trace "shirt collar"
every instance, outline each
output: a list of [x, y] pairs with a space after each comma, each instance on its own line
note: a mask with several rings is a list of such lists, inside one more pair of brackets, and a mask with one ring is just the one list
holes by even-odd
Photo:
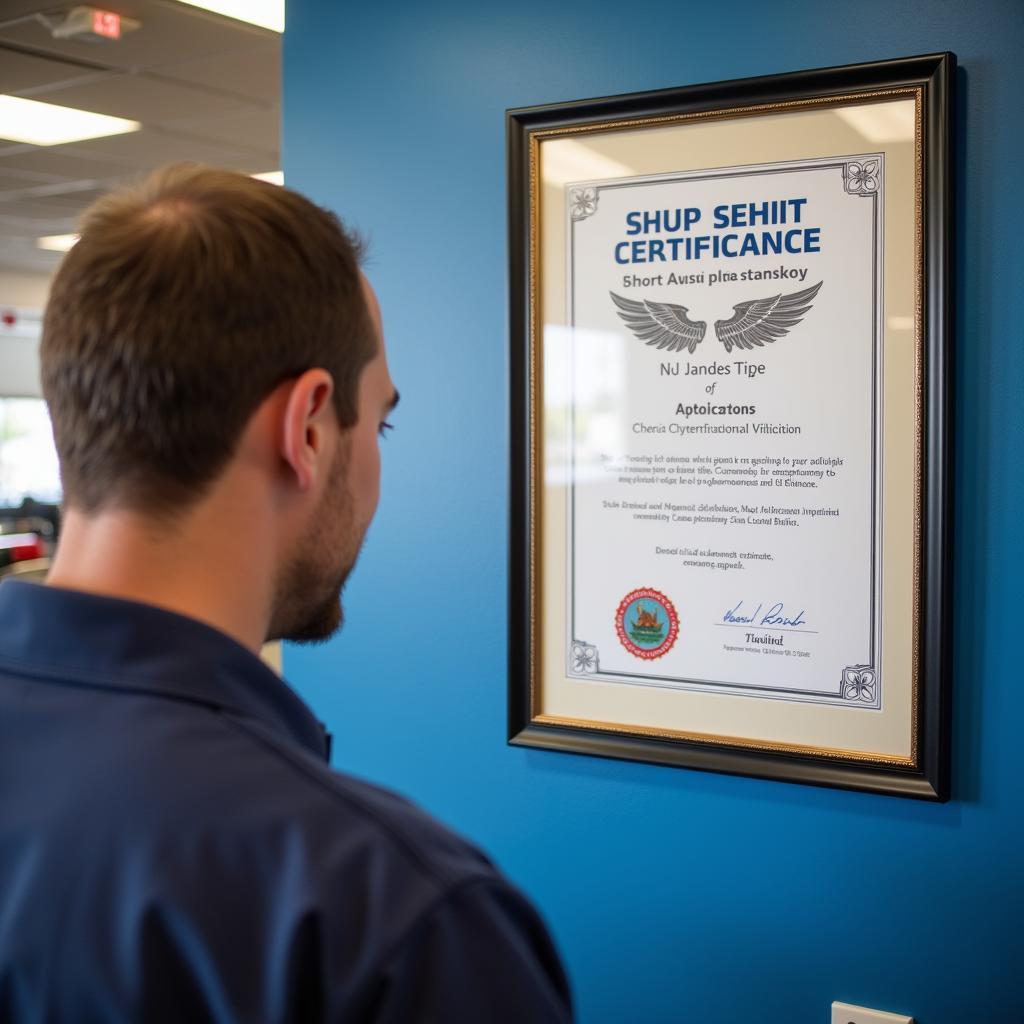
[[190, 701], [255, 718], [323, 758], [329, 757], [330, 737], [299, 696], [256, 655], [225, 634], [197, 620], [147, 604], [23, 581], [7, 580], [0, 583], [0, 667], [76, 682], [135, 692], [142, 690], [170, 698]]

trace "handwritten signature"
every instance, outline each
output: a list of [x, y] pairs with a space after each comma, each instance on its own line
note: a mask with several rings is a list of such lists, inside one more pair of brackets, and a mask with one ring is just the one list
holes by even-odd
[[726, 611], [722, 618], [722, 622], [737, 624], [752, 624], [782, 627], [794, 627], [806, 624], [803, 608], [794, 615], [786, 612], [782, 601], [774, 604], [762, 615], [763, 603], [759, 603], [755, 609], [749, 614], [743, 606], [745, 601], [741, 600], [731, 609]]

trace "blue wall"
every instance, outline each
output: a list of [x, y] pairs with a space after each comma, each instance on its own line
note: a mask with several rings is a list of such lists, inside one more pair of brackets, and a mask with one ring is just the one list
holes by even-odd
[[[635, 1], [610, 5], [524, 1], [497, 7], [470, 0], [368, 4], [289, 0], [285, 45], [284, 160], [288, 183], [339, 211], [373, 240], [370, 272], [383, 304], [393, 374], [403, 396], [395, 434], [386, 442], [383, 504], [347, 597], [347, 629], [326, 648], [286, 651], [288, 676], [336, 734], [336, 765], [404, 791], [487, 848], [543, 908], [568, 963], [583, 1024], [693, 1020], [709, 1024], [826, 1022], [833, 998], [910, 1013], [922, 1024], [1021, 1021], [1024, 830], [1024, 673], [1019, 645], [1024, 347], [1024, 269], [1022, 229], [1024, 5], [1017, 0], [960, 4], [947, 0], [863, 0], [859, 3]], [[505, 745], [507, 430], [504, 109], [510, 107], [945, 50], [959, 53], [958, 260], [954, 799], [945, 806], [514, 748]]]

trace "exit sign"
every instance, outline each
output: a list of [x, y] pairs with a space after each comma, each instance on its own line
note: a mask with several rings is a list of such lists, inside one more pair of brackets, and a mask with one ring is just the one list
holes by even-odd
[[92, 31], [96, 35], [111, 39], [120, 39], [122, 30], [121, 17], [118, 13], [95, 9], [92, 12]]

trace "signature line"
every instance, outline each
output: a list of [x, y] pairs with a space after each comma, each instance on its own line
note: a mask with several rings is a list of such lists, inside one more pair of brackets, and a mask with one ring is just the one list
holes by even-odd
[[776, 627], [751, 623], [725, 623], [719, 622], [712, 625], [733, 628], [743, 628], [748, 631], [754, 631], [759, 630], [816, 634], [820, 631], [812, 630], [807, 630], [794, 628]]

